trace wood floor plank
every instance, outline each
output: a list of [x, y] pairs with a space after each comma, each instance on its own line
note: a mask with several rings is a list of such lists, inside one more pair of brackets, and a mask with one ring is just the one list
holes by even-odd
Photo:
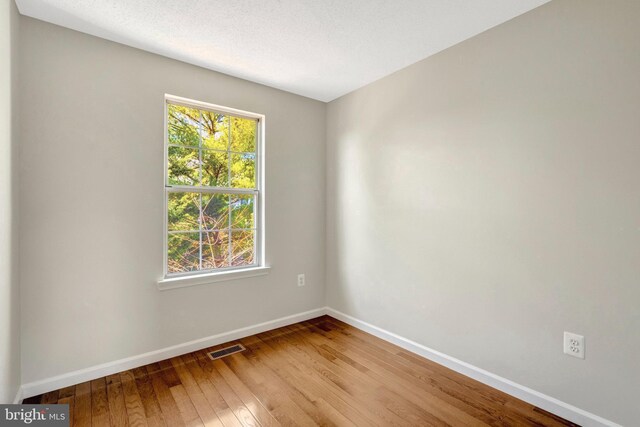
[[[211, 427], [368, 426], [486, 426], [504, 427], [519, 426], [554, 427], [575, 425], [565, 420], [330, 317], [322, 317], [280, 328], [73, 386], [25, 399], [24, 403], [69, 404], [70, 426], [112, 426], [155, 427], [206, 426]], [[207, 352], [237, 343], [243, 344], [247, 350], [213, 361], [207, 356]]]
[[150, 427], [164, 427], [168, 425], [165, 422], [163, 417], [159, 414], [151, 417], [146, 418], [147, 425]]
[[111, 426], [116, 427], [124, 427], [129, 425], [121, 382], [119, 374], [114, 374], [106, 377], [107, 394]]
[[299, 364], [306, 366], [315, 371], [324, 382], [328, 386], [335, 390], [340, 389], [350, 396], [350, 401], [362, 410], [366, 410], [377, 418], [377, 423], [384, 425], [396, 425], [400, 426], [412, 424], [408, 421], [378, 402], [376, 398], [378, 390], [370, 390], [358, 383], [346, 380], [336, 373], [335, 370], [323, 363], [310, 352], [305, 351], [302, 347], [295, 345], [296, 340], [291, 332], [281, 329], [276, 332], [267, 332], [257, 335], [277, 345], [296, 359]]
[[199, 352], [196, 352], [196, 360], [200, 365], [204, 372], [206, 372], [210, 381], [219, 392], [231, 410], [245, 427], [259, 427], [261, 425], [254, 416], [247, 408], [242, 401], [222, 377], [214, 367], [210, 360]]
[[91, 426], [91, 405], [92, 401], [91, 396], [91, 387], [90, 382], [87, 382], [76, 385], [75, 390], [74, 421], [74, 425], [80, 427]]
[[184, 355], [180, 357], [202, 391], [207, 401], [214, 410], [224, 427], [243, 427], [241, 423], [217, 389], [209, 379], [207, 375], [201, 367], [193, 353]]
[[[320, 379], [313, 375], [308, 375], [300, 369], [293, 359], [289, 359], [286, 354], [280, 354], [275, 350], [256, 337], [251, 337], [241, 340], [249, 349], [242, 354], [253, 364], [259, 365], [263, 364], [273, 371], [275, 376], [288, 385], [287, 393], [296, 403], [300, 407], [304, 409], [306, 413], [315, 418], [320, 418], [319, 425], [330, 425], [326, 418], [331, 416], [332, 412], [337, 411], [356, 425], [366, 425], [373, 426], [377, 424], [365, 414], [361, 413], [333, 391], [325, 387]], [[330, 409], [320, 415], [316, 415], [318, 409], [327, 409], [327, 405]], [[305, 401], [313, 404], [317, 408], [314, 412]]]
[[245, 352], [230, 358], [225, 358], [224, 362], [235, 375], [251, 390], [282, 425], [286, 426], [310, 424], [317, 425], [334, 426], [329, 413], [323, 414], [317, 405], [317, 399], [309, 398], [286, 382], [268, 367], [255, 359], [251, 362], [245, 357]]
[[74, 425], [74, 408], [75, 396], [74, 398], [75, 392], [75, 385], [73, 388], [73, 395], [69, 397], [64, 397], [58, 400], [58, 404], [63, 404], [68, 405], [69, 409], [68, 411], [69, 419], [69, 425], [72, 426]]
[[218, 427], [222, 427], [223, 425], [215, 411], [207, 400], [201, 389], [186, 366], [185, 362], [180, 357], [170, 359], [189, 398], [192, 402], [200, 418], [205, 426]]
[[182, 384], [178, 384], [170, 388], [170, 391], [178, 407], [179, 412], [185, 425], [189, 427], [199, 427], [204, 425], [198, 414], [198, 413]]
[[91, 381], [91, 402], [92, 422], [92, 426], [97, 427], [108, 427], [111, 425], [110, 420], [109, 407], [107, 393], [106, 379], [104, 377]]
[[160, 408], [165, 423], [170, 426], [184, 426], [184, 422], [180, 416], [180, 412], [172, 394], [168, 386], [165, 382], [157, 364], [147, 365], [147, 372]]
[[143, 403], [137, 388], [135, 378], [133, 372], [129, 371], [120, 373], [120, 377], [124, 396], [126, 411], [128, 418], [129, 425], [133, 427], [144, 427], [148, 425], [144, 408]]
[[176, 386], [181, 384], [181, 381], [170, 360], [164, 360], [157, 363], [159, 367], [161, 375], [162, 375], [163, 379], [169, 388]]
[[264, 339], [257, 337], [266, 347], [270, 347], [273, 351], [267, 351], [270, 357], [279, 358], [284, 358], [286, 365], [294, 366], [299, 372], [292, 374], [304, 378], [304, 382], [300, 384], [303, 388], [305, 382], [311, 382], [315, 383], [316, 387], [327, 391], [326, 397], [328, 402], [337, 409], [348, 415], [349, 419], [354, 419], [358, 425], [382, 425], [379, 417], [377, 407], [373, 412], [352, 397], [352, 395], [325, 377], [323, 372], [319, 372], [312, 367], [307, 365], [301, 360], [296, 358], [288, 352], [286, 348], [274, 341], [265, 337]]
[[71, 386], [60, 389], [59, 392], [58, 398], [59, 400], [74, 396], [75, 394], [75, 386]]
[[56, 404], [59, 398], [59, 390], [55, 390], [50, 392], [43, 394], [41, 400], [41, 404]]
[[[214, 368], [221, 376], [241, 400], [260, 424], [264, 427], [279, 427], [280, 423], [273, 416], [247, 387], [228, 367], [222, 360], [212, 361]], [[233, 354], [230, 358], [234, 358]]]
[[164, 422], [161, 409], [150, 378], [145, 367], [142, 367], [131, 370], [135, 379], [136, 387], [141, 399], [144, 409], [146, 418], [150, 419], [153, 418], [158, 418], [153, 422]]

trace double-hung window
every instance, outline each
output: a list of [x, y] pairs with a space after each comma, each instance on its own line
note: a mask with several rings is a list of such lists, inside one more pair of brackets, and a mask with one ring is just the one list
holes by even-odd
[[166, 95], [165, 111], [166, 122], [165, 135], [165, 195], [166, 217], [165, 242], [165, 278], [261, 267], [263, 261], [262, 198], [262, 158], [261, 154], [264, 116]]

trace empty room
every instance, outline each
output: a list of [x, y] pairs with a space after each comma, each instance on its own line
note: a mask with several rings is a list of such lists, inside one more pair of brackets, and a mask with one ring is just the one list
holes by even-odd
[[640, 0], [0, 0], [0, 426], [204, 426], [227, 427], [321, 426], [640, 426]]

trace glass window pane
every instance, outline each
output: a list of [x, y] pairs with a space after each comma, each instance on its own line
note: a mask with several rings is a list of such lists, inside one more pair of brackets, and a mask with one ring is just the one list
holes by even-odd
[[194, 271], [199, 270], [199, 251], [200, 247], [199, 240], [199, 233], [172, 233], [168, 235], [168, 273], [176, 273]]
[[168, 193], [168, 231], [198, 231], [200, 228], [199, 224], [200, 208], [200, 193], [175, 192]]
[[169, 144], [174, 144], [197, 147], [200, 143], [200, 137], [199, 133], [200, 127], [199, 118], [200, 120], [200, 114], [198, 110], [186, 107], [168, 104], [168, 140]]
[[229, 235], [228, 230], [216, 230], [218, 231], [202, 232], [202, 263], [203, 269], [211, 269], [227, 267], [229, 266]]
[[243, 188], [250, 189], [255, 188], [255, 153], [247, 153], [237, 154], [231, 153], [231, 187], [236, 188]]
[[231, 229], [242, 229], [255, 228], [254, 219], [254, 208], [255, 204], [253, 195], [231, 195], [230, 205], [231, 211]]
[[232, 231], [231, 236], [231, 265], [236, 266], [249, 265], [254, 263], [255, 241], [255, 230], [243, 230], [241, 231]]
[[199, 185], [199, 168], [200, 164], [199, 155], [199, 150], [197, 149], [178, 147], [168, 147], [168, 176], [169, 184], [174, 185], [182, 185], [195, 186]]
[[228, 152], [203, 150], [202, 154], [203, 166], [203, 180], [202, 185], [207, 186], [228, 187]]
[[257, 121], [252, 119], [243, 119], [245, 118], [231, 117], [231, 151], [240, 152], [256, 152], [256, 141]]
[[[201, 192], [202, 187], [178, 192], [167, 190], [167, 242], [167, 261], [169, 274], [238, 266], [254, 265], [256, 256], [257, 216], [256, 209], [257, 195]], [[258, 120], [242, 118], [201, 109], [167, 104], [167, 184], [175, 186], [210, 187], [256, 190]]]
[[229, 226], [229, 196], [225, 194], [202, 194], [202, 225], [204, 230], [210, 230], [227, 229]]
[[207, 111], [201, 111], [202, 135], [202, 146], [205, 148], [220, 150], [224, 151], [228, 150], [229, 142], [229, 117], [224, 115]]

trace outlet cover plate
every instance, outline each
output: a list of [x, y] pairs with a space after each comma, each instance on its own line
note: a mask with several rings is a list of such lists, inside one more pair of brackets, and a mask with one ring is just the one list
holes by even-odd
[[564, 332], [564, 338], [563, 345], [564, 353], [577, 358], [584, 359], [585, 357], [585, 341], [584, 336], [568, 332]]

